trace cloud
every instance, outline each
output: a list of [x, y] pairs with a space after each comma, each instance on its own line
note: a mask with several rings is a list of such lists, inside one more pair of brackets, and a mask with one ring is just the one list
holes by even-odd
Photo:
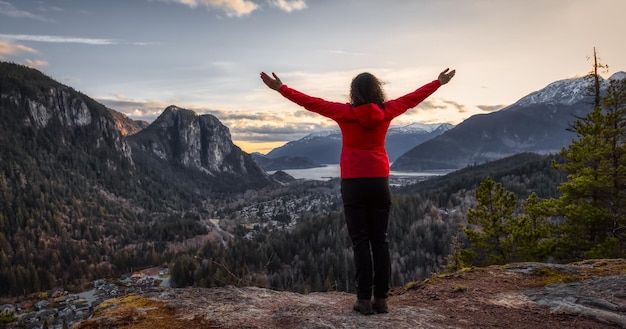
[[366, 54], [357, 52], [352, 52], [336, 49], [321, 49], [323, 50], [319, 50], [322, 52], [334, 54], [344, 55], [359, 56], [363, 56]]
[[305, 0], [268, 0], [269, 4], [271, 5], [279, 8], [284, 11], [289, 12], [306, 9], [307, 7]]
[[485, 112], [492, 112], [497, 111], [505, 107], [507, 105], [476, 105], [478, 106], [476, 107]]
[[166, 2], [171, 2], [183, 4], [188, 6], [192, 8], [202, 5], [206, 7], [219, 9], [225, 11], [228, 17], [240, 17], [248, 15], [260, 7], [257, 4], [251, 1], [243, 0], [160, 0]]
[[24, 52], [33, 53], [38, 52], [34, 49], [23, 45], [15, 44], [6, 41], [0, 40], [0, 56], [12, 55]]
[[417, 106], [421, 110], [425, 110], [429, 111], [434, 110], [439, 110], [444, 109], [447, 107], [445, 105], [441, 104], [440, 103], [440, 102], [435, 99], [426, 99]]
[[248, 112], [217, 110], [213, 110], [191, 109], [200, 114], [206, 113], [214, 115], [225, 125], [230, 129], [234, 137], [251, 141], [286, 141], [300, 138], [309, 133], [321, 130], [336, 129], [336, 124], [330, 120], [324, 118], [314, 113], [313, 114], [317, 120], [311, 120], [311, 117], [302, 115], [307, 111], [283, 112]]
[[77, 37], [55, 36], [45, 35], [36, 35], [14, 34], [0, 34], [0, 39], [16, 40], [25, 41], [45, 42], [52, 43], [78, 43], [94, 45], [106, 45], [117, 44], [118, 42], [114, 40], [108, 39], [79, 38]]
[[459, 113], [463, 113], [467, 112], [467, 107], [463, 104], [453, 101], [441, 99], [434, 98], [432, 99], [428, 99], [419, 104], [418, 107], [421, 110], [429, 111], [438, 110], [436, 111], [454, 109]]
[[443, 103], [446, 104], [446, 107], [455, 109], [459, 112], [457, 113], [464, 113], [468, 111], [467, 107], [463, 104], [458, 103], [458, 102], [447, 100], [443, 100]]
[[319, 114], [312, 112], [304, 110], [299, 110], [297, 111], [296, 111], [292, 114], [297, 118], [319, 118]]
[[[6, 56], [16, 55], [22, 53], [38, 53], [35, 49], [22, 45], [8, 42], [0, 40], [0, 59], [2, 59]], [[23, 64], [32, 68], [40, 68], [48, 65], [48, 62], [40, 60], [23, 59]]]
[[97, 101], [112, 109], [125, 114], [132, 119], [151, 122], [159, 116], [167, 106], [172, 105], [159, 101], [152, 100], [144, 101], [130, 99], [123, 95], [115, 95], [115, 98], [96, 98]]
[[336, 130], [337, 126], [327, 126], [318, 124], [302, 123], [293, 122], [281, 125], [263, 124], [258, 125], [250, 124], [246, 125], [243, 127], [236, 127], [234, 128], [228, 125], [228, 122], [224, 121], [222, 122], [230, 129], [233, 136], [233, 140], [244, 140], [250, 142], [285, 142], [299, 139], [311, 133], [326, 130]]
[[26, 59], [25, 61], [26, 65], [32, 68], [40, 68], [48, 65], [48, 62], [41, 60], [36, 60]]
[[17, 8], [10, 3], [5, 1], [0, 0], [0, 14], [6, 16], [18, 18], [24, 18], [38, 20], [43, 21], [47, 21], [43, 16], [37, 15]]

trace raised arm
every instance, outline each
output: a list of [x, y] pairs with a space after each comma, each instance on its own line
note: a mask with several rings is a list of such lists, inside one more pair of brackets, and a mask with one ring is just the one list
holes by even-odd
[[451, 71], [447, 68], [439, 74], [438, 79], [431, 82], [406, 95], [403, 96], [385, 103], [386, 112], [386, 116], [391, 119], [401, 115], [409, 109], [416, 107], [418, 105], [433, 93], [442, 85], [447, 84], [454, 76], [456, 72], [455, 69]]
[[272, 72], [273, 79], [266, 72], [261, 72], [260, 76], [263, 81], [269, 88], [277, 91], [284, 97], [310, 111], [335, 120], [348, 119], [353, 119], [353, 114], [350, 110], [350, 104], [327, 101], [321, 98], [313, 97], [288, 87], [289, 86], [283, 84], [276, 74]]

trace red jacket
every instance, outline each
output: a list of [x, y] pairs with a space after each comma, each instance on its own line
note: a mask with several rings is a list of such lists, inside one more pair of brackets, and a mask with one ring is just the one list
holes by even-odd
[[389, 162], [385, 147], [385, 139], [391, 120], [417, 105], [437, 90], [441, 85], [439, 80], [435, 80], [410, 93], [397, 99], [384, 102], [384, 110], [374, 103], [353, 107], [348, 103], [329, 102], [320, 98], [312, 97], [283, 85], [278, 91], [286, 98], [310, 111], [320, 114], [337, 122], [342, 132], [342, 149], [340, 159], [341, 179], [356, 178], [384, 178], [389, 177]]

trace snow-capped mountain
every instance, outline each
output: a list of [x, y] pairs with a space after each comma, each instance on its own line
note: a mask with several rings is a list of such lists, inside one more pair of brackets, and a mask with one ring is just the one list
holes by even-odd
[[[592, 81], [590, 76], [581, 77], [561, 80], [552, 83], [540, 90], [532, 93], [522, 98], [514, 104], [522, 106], [541, 103], [546, 104], [564, 104], [569, 105], [577, 103], [587, 96], [589, 96], [590, 88]], [[626, 72], [621, 71], [613, 74], [609, 79], [605, 79], [600, 76], [599, 78], [601, 90], [607, 87], [611, 80], [620, 80], [626, 78]]]
[[[289, 142], [282, 146], [274, 149], [266, 155], [270, 158], [289, 157], [307, 157], [316, 163], [323, 164], [333, 164], [338, 163], [341, 150], [341, 133], [339, 129], [336, 129], [312, 133], [298, 140]], [[390, 161], [394, 161], [398, 157], [415, 146], [440, 134], [452, 128], [453, 125], [446, 123], [422, 124], [424, 123], [414, 123], [406, 126], [394, 126], [389, 129], [386, 140], [386, 147]]]
[[315, 132], [309, 134], [300, 139], [301, 141], [305, 141], [312, 140], [319, 138], [337, 138], [341, 139], [341, 136], [339, 128], [332, 130], [327, 130]]
[[439, 129], [443, 129], [447, 130], [454, 126], [448, 123], [437, 123], [431, 124], [417, 123], [413, 123], [405, 126], [391, 126], [388, 132], [388, 135], [397, 134], [420, 134], [427, 133], [425, 134], [431, 133]]
[[[570, 105], [578, 102], [589, 94], [589, 88], [591, 81], [588, 77], [583, 77], [581, 78], [576, 78], [560, 80], [552, 83], [540, 90], [532, 93], [522, 98], [514, 104], [516, 105], [523, 106], [540, 103], [545, 104], [563, 104]], [[605, 80], [601, 78], [601, 84], [605, 84]]]
[[[542, 89], [523, 97], [515, 103], [499, 111], [486, 114], [474, 115], [452, 129], [434, 138], [415, 147], [397, 159], [391, 167], [396, 170], [418, 171], [436, 169], [456, 169], [499, 159], [522, 152], [549, 153], [557, 153], [572, 142], [576, 135], [567, 129], [575, 122], [576, 117], [586, 116], [593, 108], [593, 100], [590, 91], [592, 81], [588, 76], [557, 81], [548, 85]], [[606, 88], [611, 80], [626, 78], [626, 72], [617, 72], [608, 79], [601, 79], [601, 89]]]
[[615, 73], [608, 79], [609, 81], [616, 80], [622, 80], [626, 79], [626, 72], [622, 71], [620, 71]]
[[[448, 123], [436, 123], [432, 124], [418, 123], [414, 123], [404, 126], [391, 126], [388, 131], [388, 135], [393, 135], [397, 134], [401, 135], [406, 134], [426, 134], [431, 133], [438, 129], [442, 128], [442, 125], [448, 129], [454, 126]], [[336, 138], [341, 139], [341, 133], [338, 127], [337, 129], [327, 130], [315, 132], [309, 134], [300, 139], [300, 141], [306, 141], [324, 137], [331, 138]]]

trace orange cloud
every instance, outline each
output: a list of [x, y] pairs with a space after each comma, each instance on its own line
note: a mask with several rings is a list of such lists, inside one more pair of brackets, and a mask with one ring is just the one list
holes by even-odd
[[260, 7], [255, 3], [251, 1], [243, 0], [162, 0], [168, 2], [174, 2], [186, 5], [193, 8], [202, 5], [209, 7], [217, 8], [225, 11], [228, 17], [234, 16], [239, 17], [247, 15]]
[[40, 68], [48, 65], [48, 62], [41, 60], [36, 60], [26, 59], [25, 61], [26, 65], [32, 68]]
[[38, 52], [34, 49], [23, 45], [15, 44], [6, 41], [0, 40], [0, 56], [12, 55], [25, 52], [31, 53], [35, 53]]
[[270, 4], [279, 8], [284, 11], [289, 12], [306, 9], [308, 7], [307, 6], [304, 0], [291, 0], [293, 1], [285, 0], [270, 0]]
[[492, 112], [497, 111], [507, 106], [505, 105], [476, 105], [478, 106], [476, 107], [485, 112]]

